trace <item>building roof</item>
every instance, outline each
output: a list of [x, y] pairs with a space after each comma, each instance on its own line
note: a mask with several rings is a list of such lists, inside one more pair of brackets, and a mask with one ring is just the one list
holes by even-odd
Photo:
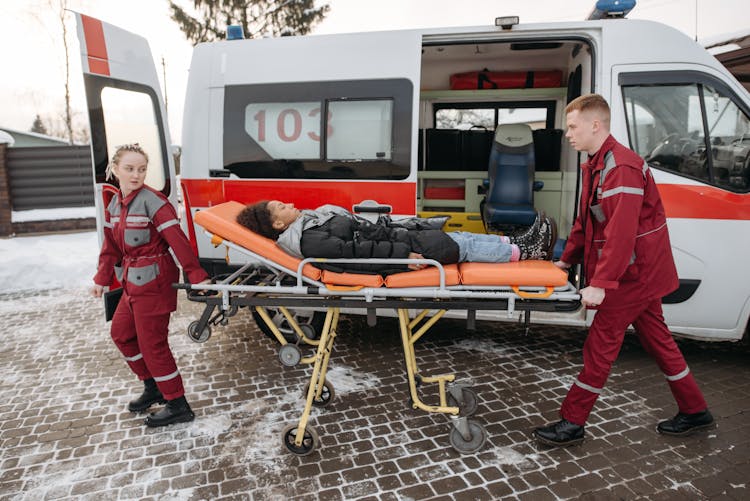
[[67, 141], [59, 138], [28, 131], [21, 131], [5, 127], [0, 127], [0, 132], [3, 132], [9, 135], [13, 141], [9, 146], [21, 147], [30, 146], [58, 146], [70, 144]]
[[722, 63], [749, 92], [750, 90], [750, 30], [743, 30], [743, 31], [727, 34], [702, 41], [704, 47]]

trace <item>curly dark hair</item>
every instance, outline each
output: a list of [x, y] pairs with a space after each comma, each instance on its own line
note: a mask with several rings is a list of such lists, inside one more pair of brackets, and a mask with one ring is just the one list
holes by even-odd
[[269, 200], [265, 200], [247, 206], [239, 213], [236, 220], [241, 225], [267, 238], [275, 240], [278, 238], [281, 232], [274, 228], [270, 212], [268, 208]]

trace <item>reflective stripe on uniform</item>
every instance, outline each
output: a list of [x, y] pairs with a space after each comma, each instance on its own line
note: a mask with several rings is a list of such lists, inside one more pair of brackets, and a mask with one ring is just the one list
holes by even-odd
[[672, 382], [677, 381], [685, 377], [689, 374], [689, 367], [686, 366], [686, 368], [678, 374], [670, 376], [665, 374], [665, 376], [667, 380]]
[[119, 223], [120, 219], [120, 217], [119, 216], [115, 216], [110, 218], [110, 223], [114, 224]]
[[104, 223], [103, 221], [103, 227], [112, 229], [113, 228], [113, 224], [109, 222], [105, 221]]
[[601, 195], [601, 199], [602, 199], [622, 193], [626, 194], [630, 194], [643, 196], [645, 191], [641, 188], [639, 188], [624, 186], [620, 186], [604, 191]]
[[583, 389], [596, 394], [601, 394], [603, 390], [602, 388], [596, 388], [587, 384], [584, 383], [577, 379], [576, 379], [574, 384], [578, 386]]
[[176, 219], [172, 219], [156, 227], [156, 230], [160, 232], [169, 227], [175, 225], [179, 224], [179, 221]]
[[153, 379], [157, 382], [163, 382], [174, 378], [178, 376], [180, 371], [176, 371], [166, 376], [154, 376]]
[[146, 223], [150, 222], [150, 219], [146, 216], [133, 216], [129, 215], [126, 217], [126, 221], [132, 223]]
[[129, 362], [134, 362], [143, 358], [143, 355], [140, 353], [136, 355], [131, 357], [125, 357], [125, 360]]

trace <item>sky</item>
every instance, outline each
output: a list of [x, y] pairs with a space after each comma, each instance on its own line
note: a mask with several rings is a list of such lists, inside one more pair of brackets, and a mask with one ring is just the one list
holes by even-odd
[[[65, 61], [60, 20], [54, 15], [61, 3], [67, 2], [68, 8], [100, 19], [145, 37], [149, 42], [166, 98], [172, 143], [180, 144], [181, 135], [182, 109], [192, 47], [169, 16], [167, 0], [0, 0], [0, 49], [2, 56], [0, 86], [0, 126], [18, 130], [29, 130], [36, 115], [61, 117], [64, 107], [64, 91]], [[318, 4], [327, 3], [330, 7], [329, 16], [313, 30], [313, 34], [468, 25], [493, 25], [495, 16], [519, 15], [522, 22], [568, 21], [585, 19], [595, 4], [594, 0], [317, 0]], [[746, 14], [747, 0], [639, 0], [628, 18], [656, 20], [671, 25], [699, 41], [750, 29], [750, 16]], [[79, 48], [73, 15], [67, 15], [67, 23], [71, 76], [71, 96], [75, 122], [86, 128], [85, 101], [80, 66]], [[183, 6], [192, 4], [191, 0], [182, 0]]]

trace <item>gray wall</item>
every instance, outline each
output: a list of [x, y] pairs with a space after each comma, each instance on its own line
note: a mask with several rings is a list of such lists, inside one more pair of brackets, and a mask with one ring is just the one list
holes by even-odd
[[88, 207], [94, 205], [94, 193], [90, 146], [78, 146], [15, 147], [6, 149], [6, 164], [12, 209], [17, 211], [35, 209], [71, 207]]

